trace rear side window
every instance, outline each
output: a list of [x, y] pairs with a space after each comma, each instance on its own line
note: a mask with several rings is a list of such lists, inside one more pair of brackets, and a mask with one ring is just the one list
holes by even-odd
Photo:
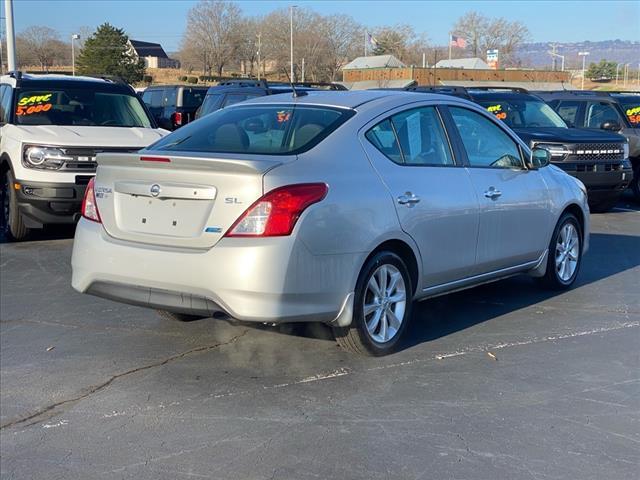
[[203, 102], [199, 110], [199, 117], [207, 115], [220, 108], [220, 103], [222, 96], [221, 94], [207, 94], [205, 97]]
[[164, 90], [163, 106], [174, 107], [176, 106], [177, 100], [177, 88], [169, 88]]
[[168, 135], [154, 145], [154, 150], [194, 152], [233, 153], [280, 155], [301, 153], [311, 149], [356, 113], [352, 110], [315, 106], [286, 104], [288, 105], [251, 105], [219, 110]]
[[159, 108], [163, 106], [164, 92], [164, 90], [157, 89], [159, 90], [154, 90], [150, 92], [149, 98], [149, 102], [146, 102], [149, 106], [155, 108]]
[[203, 102], [205, 98], [206, 94], [206, 89], [200, 89], [184, 88], [183, 91], [182, 103], [182, 107], [189, 108], [198, 108]]
[[423, 107], [405, 111], [397, 114], [375, 126], [365, 134], [368, 140], [386, 156], [395, 163], [414, 166], [450, 166], [454, 164], [447, 139], [439, 115], [434, 107]]
[[369, 130], [366, 134], [367, 139], [383, 154], [395, 163], [401, 164], [403, 161], [396, 135], [390, 120], [387, 119]]
[[556, 110], [557, 112], [562, 119], [570, 125], [576, 125], [578, 112], [580, 104], [579, 102], [571, 101], [562, 101], [557, 105]]
[[223, 107], [229, 106], [238, 103], [242, 102], [248, 99], [257, 97], [259, 95], [249, 94], [228, 94], [225, 99], [223, 105]]
[[471, 168], [472, 167], [517, 168], [523, 167], [520, 151], [516, 142], [504, 131], [490, 120], [476, 112], [464, 108], [454, 107], [449, 107], [452, 116], [463, 142]]

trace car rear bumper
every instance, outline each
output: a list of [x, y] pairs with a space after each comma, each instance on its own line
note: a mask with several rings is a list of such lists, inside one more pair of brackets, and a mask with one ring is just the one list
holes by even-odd
[[76, 230], [72, 258], [72, 287], [78, 291], [130, 304], [182, 313], [205, 315], [222, 312], [238, 320], [274, 323], [304, 321], [332, 322], [340, 314], [353, 287], [351, 283], [358, 260], [358, 255], [312, 255], [304, 244], [293, 236], [258, 239], [223, 239], [214, 247], [208, 250], [178, 249], [152, 246], [120, 241], [109, 236], [101, 225], [82, 218]]
[[27, 228], [41, 228], [45, 225], [52, 224], [74, 224], [78, 219], [82, 201], [86, 187], [86, 183], [79, 184], [67, 183], [33, 182], [17, 180], [21, 187], [17, 190], [18, 208]]

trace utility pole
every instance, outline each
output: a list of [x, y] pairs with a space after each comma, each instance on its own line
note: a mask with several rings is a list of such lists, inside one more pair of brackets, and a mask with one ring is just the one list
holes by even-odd
[[257, 45], [258, 47], [257, 52], [257, 56], [258, 70], [257, 77], [259, 81], [261, 78], [261, 74], [260, 70], [261, 66], [261, 33], [257, 33]]
[[293, 40], [293, 12], [297, 5], [291, 5], [290, 8], [290, 81], [294, 83], [294, 61]]
[[301, 64], [301, 81], [304, 82], [305, 80], [305, 60], [303, 56]]
[[5, 9], [6, 31], [7, 53], [7, 59], [8, 71], [15, 71], [17, 67], [15, 43], [14, 18], [13, 17], [13, 0], [5, 0]]
[[615, 85], [618, 85], [619, 77], [619, 66], [623, 64], [619, 63], [616, 65], [616, 80]]
[[81, 39], [79, 34], [73, 34], [71, 38], [72, 56], [72, 75], [75, 76], [75, 40]]

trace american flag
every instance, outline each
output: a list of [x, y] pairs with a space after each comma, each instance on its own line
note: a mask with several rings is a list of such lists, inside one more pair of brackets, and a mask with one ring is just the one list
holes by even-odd
[[451, 46], [461, 48], [466, 48], [467, 44], [465, 39], [461, 37], [453, 35], [451, 35], [450, 44]]
[[368, 42], [371, 46], [376, 47], [378, 46], [378, 42], [376, 38], [372, 36], [369, 32], [366, 32], [366, 37]]

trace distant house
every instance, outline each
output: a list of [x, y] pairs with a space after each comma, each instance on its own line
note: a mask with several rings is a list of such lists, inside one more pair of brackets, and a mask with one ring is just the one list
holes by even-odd
[[341, 68], [344, 70], [353, 70], [371, 68], [402, 68], [407, 66], [393, 55], [375, 55], [373, 56], [366, 56], [358, 57]]
[[130, 55], [144, 60], [146, 68], [179, 68], [180, 64], [178, 60], [170, 59], [160, 44], [135, 40], [129, 40], [130, 51]]
[[475, 57], [473, 58], [466, 58], [446, 60], [441, 60], [436, 63], [435, 68], [448, 68], [477, 70], [481, 70], [490, 69], [489, 65], [484, 61], [480, 58]]

